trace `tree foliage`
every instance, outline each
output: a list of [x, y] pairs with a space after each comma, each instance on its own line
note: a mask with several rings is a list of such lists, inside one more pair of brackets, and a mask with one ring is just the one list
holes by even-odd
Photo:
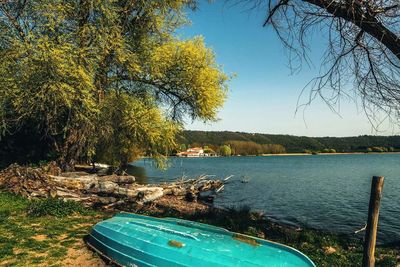
[[[174, 36], [175, 30], [188, 22], [183, 11], [187, 8], [194, 8], [194, 2], [189, 0], [149, 1], [118, 0], [114, 1], [98, 0], [28, 0], [24, 1], [4, 1], [0, 3], [0, 98], [0, 121], [1, 145], [10, 149], [11, 154], [17, 151], [12, 147], [26, 136], [35, 136], [37, 146], [46, 147], [40, 157], [51, 154], [66, 168], [78, 160], [87, 160], [94, 157], [112, 163], [126, 163], [144, 151], [158, 158], [174, 146], [174, 138], [186, 116], [193, 119], [214, 120], [225, 99], [227, 77], [216, 63], [213, 52], [205, 46], [202, 38], [198, 37], [188, 40], [181, 40]], [[34, 146], [28, 149], [35, 150], [39, 148]]]
[[162, 155], [168, 155], [168, 149], [175, 148], [175, 137], [176, 133], [179, 129], [179, 125], [172, 121], [164, 119], [162, 114], [152, 101], [145, 103], [127, 94], [119, 96], [115, 93], [110, 93], [101, 106], [100, 128], [102, 131], [98, 133], [98, 140], [96, 148], [96, 157], [97, 161], [107, 163], [113, 165], [124, 165], [135, 160], [140, 155], [146, 154], [158, 157]]
[[273, 154], [278, 154], [285, 153], [286, 151], [283, 145], [277, 144], [259, 144], [252, 141], [240, 141], [230, 140], [225, 143], [235, 152], [232, 154], [239, 155], [252, 155]]
[[221, 156], [230, 156], [232, 155], [232, 151], [230, 147], [231, 146], [226, 145], [222, 145], [219, 150]]

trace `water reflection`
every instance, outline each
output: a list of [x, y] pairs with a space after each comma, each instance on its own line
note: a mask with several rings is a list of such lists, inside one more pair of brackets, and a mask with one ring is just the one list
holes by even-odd
[[128, 165], [128, 167], [126, 171], [129, 174], [135, 176], [136, 180], [137, 183], [142, 184], [147, 184], [148, 182], [148, 177], [146, 171], [147, 170], [143, 167], [136, 166], [132, 165]]

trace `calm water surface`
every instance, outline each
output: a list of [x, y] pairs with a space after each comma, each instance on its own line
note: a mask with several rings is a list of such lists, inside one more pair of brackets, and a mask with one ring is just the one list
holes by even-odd
[[[364, 226], [367, 219], [367, 215], [371, 180], [372, 175], [380, 175], [385, 176], [385, 182], [381, 207], [378, 239], [382, 242], [400, 242], [400, 154], [358, 154], [352, 155], [285, 156], [210, 158], [171, 158], [170, 163], [170, 168], [165, 171], [157, 170], [151, 160], [141, 160], [133, 163], [136, 167], [129, 171], [137, 176], [139, 181], [143, 183], [156, 183], [174, 180], [183, 175], [193, 177], [203, 174], [214, 175], [218, 178], [234, 175], [222, 193], [216, 198], [215, 204], [225, 206], [236, 206], [247, 205], [256, 210], [264, 211], [267, 216], [281, 222], [294, 225], [311, 227], [346, 234], [350, 234]], [[243, 179], [251, 180], [247, 183], [241, 183]]]

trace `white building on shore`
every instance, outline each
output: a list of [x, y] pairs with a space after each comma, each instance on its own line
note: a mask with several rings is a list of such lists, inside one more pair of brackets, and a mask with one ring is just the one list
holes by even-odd
[[193, 147], [195, 148], [190, 148], [183, 152], [177, 153], [177, 156], [180, 157], [203, 157], [205, 156], [204, 149], [200, 147]]

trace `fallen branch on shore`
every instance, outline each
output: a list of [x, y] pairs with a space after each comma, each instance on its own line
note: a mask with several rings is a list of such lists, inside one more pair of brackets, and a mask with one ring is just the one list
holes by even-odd
[[366, 230], [367, 225], [366, 223], [364, 227], [360, 229], [355, 231], [354, 234], [357, 234], [361, 232]]
[[80, 202], [87, 206], [101, 206], [105, 208], [113, 208], [130, 203], [142, 204], [151, 202], [164, 196], [171, 196], [191, 202], [199, 200], [212, 201], [213, 197], [209, 194], [204, 198], [201, 193], [210, 192], [214, 194], [223, 189], [223, 183], [219, 180], [214, 180], [208, 179], [209, 176], [203, 175], [195, 179], [183, 179], [176, 182], [153, 185], [140, 185], [135, 182], [135, 177], [127, 175], [113, 175], [101, 176], [84, 172], [78, 172], [62, 173], [54, 165], [39, 168], [25, 167], [14, 164], [0, 172], [0, 190], [7, 191], [22, 195], [29, 198], [38, 198], [55, 197]]

